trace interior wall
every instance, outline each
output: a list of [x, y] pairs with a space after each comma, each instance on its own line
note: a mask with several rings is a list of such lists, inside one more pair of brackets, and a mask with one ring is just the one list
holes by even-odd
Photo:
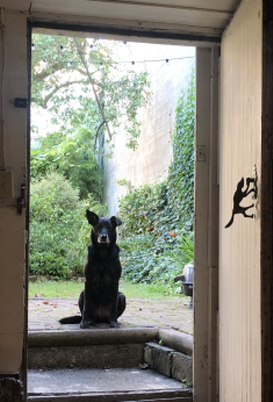
[[[220, 362], [220, 401], [256, 402], [261, 400], [261, 328], [260, 307], [261, 303], [260, 284], [260, 237], [261, 233], [260, 208], [261, 156], [261, 114], [262, 50], [262, 0], [243, 0], [233, 19], [223, 35], [221, 51], [221, 127], [219, 164], [220, 162], [220, 229], [220, 261], [219, 324], [220, 338], [219, 342]], [[240, 179], [253, 176], [255, 164], [258, 176], [258, 197], [255, 201], [250, 194], [241, 204], [245, 206], [255, 203], [255, 207], [247, 212], [254, 213], [254, 219], [245, 218], [241, 215], [235, 215], [234, 222], [229, 228], [225, 228], [231, 217], [233, 202], [233, 195]]]
[[[2, 19], [4, 25], [0, 31], [1, 38], [0, 43], [1, 94], [1, 100], [2, 122], [0, 130], [0, 145], [4, 153], [1, 152], [0, 169], [13, 172], [13, 181], [12, 188], [14, 193], [7, 196], [0, 195], [0, 270], [1, 274], [0, 287], [0, 303], [1, 307], [0, 322], [0, 381], [2, 374], [14, 377], [20, 381], [23, 358], [23, 352], [25, 328], [25, 300], [26, 294], [24, 281], [26, 276], [25, 257], [25, 246], [27, 235], [25, 231], [25, 208], [21, 216], [17, 214], [16, 202], [20, 194], [21, 183], [25, 183], [26, 157], [26, 134], [27, 116], [26, 109], [14, 107], [14, 98], [28, 98], [27, 51], [27, 24], [25, 16], [3, 14]], [[5, 397], [1, 392], [0, 400], [12, 400]]]

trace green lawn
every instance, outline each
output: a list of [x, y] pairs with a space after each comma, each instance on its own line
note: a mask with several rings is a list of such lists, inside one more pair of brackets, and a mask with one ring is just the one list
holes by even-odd
[[[45, 297], [78, 297], [80, 293], [84, 288], [84, 284], [85, 283], [71, 280], [69, 281], [54, 281], [50, 280], [46, 281], [41, 281], [37, 280], [39, 281], [29, 283], [29, 297], [35, 297], [36, 294], [42, 295]], [[126, 283], [122, 281], [120, 285], [120, 289], [127, 297], [132, 298], [136, 297], [139, 298], [160, 298], [165, 297], [165, 290], [164, 286], [151, 285], [145, 284], [138, 284]]]

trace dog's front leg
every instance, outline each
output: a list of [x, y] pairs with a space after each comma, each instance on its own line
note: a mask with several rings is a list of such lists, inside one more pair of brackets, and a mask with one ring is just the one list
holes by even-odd
[[109, 321], [110, 327], [114, 328], [118, 328], [119, 326], [118, 322], [117, 321], [117, 311], [118, 295], [118, 291], [116, 290], [114, 297], [113, 295], [113, 300], [117, 301], [112, 303], [111, 314]]
[[83, 303], [82, 320], [80, 324], [80, 328], [85, 329], [89, 327], [89, 325], [91, 318], [90, 308], [91, 306], [91, 298], [89, 292], [90, 294], [87, 284], [87, 282], [85, 282], [84, 301]]

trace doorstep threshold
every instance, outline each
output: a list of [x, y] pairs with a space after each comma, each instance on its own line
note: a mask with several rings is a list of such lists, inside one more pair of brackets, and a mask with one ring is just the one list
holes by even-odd
[[72, 369], [50, 370], [28, 370], [28, 402], [47, 402], [52, 401], [65, 402], [84, 402], [82, 401], [97, 402], [101, 401], [110, 402], [116, 401], [159, 400], [170, 400], [192, 401], [192, 395], [191, 390], [184, 389], [182, 383], [173, 379], [164, 376], [150, 369], [145, 370], [136, 368], [119, 369]]

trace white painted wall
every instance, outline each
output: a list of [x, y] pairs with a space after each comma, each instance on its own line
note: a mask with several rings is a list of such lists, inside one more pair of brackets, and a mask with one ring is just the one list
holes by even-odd
[[142, 125], [141, 135], [138, 141], [139, 145], [135, 152], [126, 147], [126, 134], [122, 129], [116, 137], [113, 158], [105, 160], [105, 201], [108, 206], [109, 214], [116, 214], [118, 209], [118, 200], [124, 196], [128, 191], [126, 187], [117, 184], [117, 180], [124, 179], [135, 187], [164, 180], [168, 173], [168, 167], [172, 158], [172, 148], [171, 139], [174, 128], [175, 114], [178, 99], [182, 89], [186, 91], [192, 69], [195, 64], [195, 48], [169, 45], [132, 44], [132, 60], [163, 60], [159, 62], [135, 63], [136, 69], [148, 71], [150, 75], [151, 87], [151, 99], [147, 107], [141, 110], [139, 114]]

